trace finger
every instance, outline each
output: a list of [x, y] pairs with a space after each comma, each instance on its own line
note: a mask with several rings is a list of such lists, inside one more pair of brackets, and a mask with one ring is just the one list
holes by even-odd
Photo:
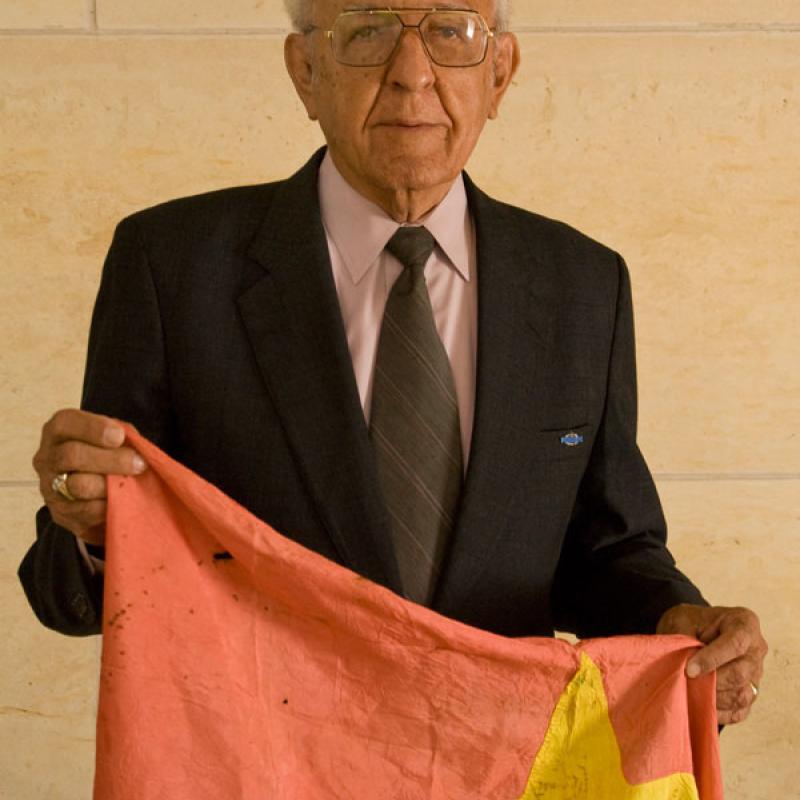
[[751, 707], [730, 711], [718, 711], [717, 716], [718, 725], [730, 725], [739, 723], [746, 719], [750, 712]]
[[733, 691], [746, 688], [750, 691], [750, 684], [758, 685], [762, 671], [760, 661], [755, 655], [748, 652], [745, 656], [737, 658], [720, 667], [717, 672], [717, 689], [722, 690], [729, 690]]
[[[66, 487], [71, 496], [76, 500], [83, 501], [105, 499], [107, 495], [106, 488], [106, 476], [94, 473], [75, 472], [68, 473], [65, 481]], [[54, 492], [54, 501], [63, 498], [59, 493]], [[65, 502], [74, 502], [68, 500]]]
[[123, 443], [125, 436], [124, 429], [119, 421], [109, 417], [75, 409], [62, 409], [55, 414], [45, 425], [43, 429], [43, 442], [46, 436], [53, 444], [70, 440], [76, 440], [92, 444], [98, 447], [119, 447]]
[[754, 642], [753, 631], [749, 630], [745, 622], [737, 621], [727, 623], [723, 622], [720, 626], [722, 632], [711, 642], [699, 650], [688, 662], [686, 672], [690, 678], [716, 670], [744, 654]]
[[82, 532], [79, 537], [87, 544], [101, 547], [105, 547], [105, 533], [106, 527], [104, 523], [100, 525], [94, 526]]
[[61, 444], [54, 448], [49, 467], [52, 475], [77, 472], [105, 475], [109, 474], [130, 475], [141, 474], [146, 468], [146, 464], [139, 454], [131, 448], [125, 447], [110, 449], [99, 447], [74, 440], [70, 440]]
[[43, 497], [47, 500], [49, 495], [47, 489], [54, 475], [67, 470], [54, 463], [54, 453], [58, 447], [69, 441], [85, 442], [99, 448], [118, 447], [124, 442], [124, 429], [119, 421], [100, 415], [74, 409], [65, 409], [58, 412], [43, 426], [40, 445], [32, 460], [34, 468], [39, 476]]
[[745, 686], [732, 690], [717, 691], [716, 698], [716, 704], [717, 710], [734, 711], [749, 707], [753, 704], [756, 698], [749, 683]]
[[97, 542], [96, 537], [89, 535], [92, 530], [98, 528], [104, 528], [107, 508], [106, 500], [74, 501], [63, 500], [48, 505], [53, 520], [59, 525], [92, 544], [102, 544], [102, 540]]
[[739, 689], [734, 692], [722, 692], [717, 694], [717, 711], [740, 711], [744, 708], [749, 708], [755, 701], [755, 696], [749, 686], [745, 689]]
[[680, 605], [670, 609], [663, 615], [658, 624], [656, 632], [659, 634], [680, 634], [692, 636], [694, 637], [697, 631], [697, 624], [694, 618], [694, 615], [687, 606]]
[[714, 617], [710, 622], [706, 622], [704, 626], [699, 627], [696, 634], [696, 638], [705, 644], [709, 644], [717, 638], [721, 632], [721, 625], [724, 618], [723, 616]]

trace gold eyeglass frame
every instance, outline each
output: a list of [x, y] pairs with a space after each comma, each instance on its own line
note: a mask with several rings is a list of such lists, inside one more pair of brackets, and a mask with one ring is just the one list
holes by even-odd
[[[432, 63], [443, 68], [467, 68], [480, 65], [485, 59], [488, 52], [489, 43], [495, 36], [495, 28], [491, 28], [480, 13], [473, 9], [446, 7], [407, 8], [395, 9], [390, 7], [382, 8], [373, 8], [351, 9], [340, 12], [334, 21], [333, 26], [343, 17], [365, 14], [369, 15], [378, 14], [395, 16], [404, 29], [417, 29], [421, 42], [426, 54]], [[482, 31], [487, 33], [482, 56], [479, 60], [473, 63], [462, 65], [453, 65], [441, 64], [433, 58], [419, 29], [428, 15], [437, 12], [458, 13], [477, 17]], [[362, 65], [350, 64], [341, 61], [337, 58], [333, 43], [334, 27], [330, 29], [322, 31], [330, 43], [333, 54], [338, 63], [357, 68], [369, 68], [386, 65], [391, 60], [401, 40], [404, 31], [399, 34], [397, 41], [385, 60], [377, 64]], [[422, 19], [415, 25], [405, 23], [399, 15], [405, 13], [423, 13]], [[310, 26], [305, 32], [315, 30], [317, 26]]]

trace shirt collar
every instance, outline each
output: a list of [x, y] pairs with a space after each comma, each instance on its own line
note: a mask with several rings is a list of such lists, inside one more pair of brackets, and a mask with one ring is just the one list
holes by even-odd
[[[329, 152], [326, 153], [319, 170], [319, 196], [322, 219], [326, 231], [336, 247], [354, 284], [360, 281], [375, 262], [399, 225], [384, 210], [361, 195], [343, 178], [335, 166]], [[460, 173], [445, 197], [421, 221], [436, 239], [438, 246], [464, 280], [470, 280], [470, 250], [472, 234], [472, 224], [468, 211], [466, 193], [462, 177]]]

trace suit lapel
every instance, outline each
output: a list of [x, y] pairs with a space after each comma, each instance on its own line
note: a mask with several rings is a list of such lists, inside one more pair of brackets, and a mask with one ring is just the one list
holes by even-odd
[[491, 556], [507, 505], [525, 468], [526, 450], [520, 441], [536, 422], [539, 376], [550, 333], [554, 290], [548, 270], [530, 247], [513, 210], [490, 199], [466, 179], [468, 197], [476, 228], [478, 273], [478, 340], [475, 412], [470, 461], [463, 491], [460, 512], [448, 555], [437, 589], [434, 607], [448, 614], [470, 588]]
[[399, 578], [392, 548], [389, 521], [377, 481], [374, 459], [357, 389], [334, 282], [318, 204], [317, 176], [322, 150], [304, 168], [280, 187], [247, 254], [264, 266], [265, 275], [238, 298], [238, 306], [261, 373], [295, 455], [296, 462], [328, 532], [345, 565], [367, 577], [398, 591]]
[[[263, 379], [289, 439], [298, 465], [326, 528], [345, 565], [371, 579], [400, 592], [400, 580], [393, 551], [390, 524], [377, 479], [376, 467], [361, 406], [333, 279], [316, 193], [320, 152], [304, 168], [280, 187], [248, 252], [266, 270], [263, 277], [238, 298], [238, 306]], [[544, 258], [533, 251], [511, 209], [490, 199], [465, 178], [465, 182], [476, 229], [478, 265], [478, 342], [476, 398], [471, 455], [456, 526], [433, 606], [447, 614], [479, 576], [481, 568], [491, 556], [505, 508], [525, 467], [526, 450], [520, 446], [520, 432], [535, 425], [538, 377], [550, 334], [554, 287]]]

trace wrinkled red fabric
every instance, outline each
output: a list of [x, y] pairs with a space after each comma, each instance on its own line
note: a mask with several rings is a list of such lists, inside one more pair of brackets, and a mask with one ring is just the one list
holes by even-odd
[[514, 800], [521, 796], [556, 703], [578, 667], [582, 651], [600, 667], [626, 779], [635, 785], [680, 771], [694, 774], [702, 800], [721, 799], [713, 676], [687, 681], [683, 667], [697, 643], [684, 637], [622, 637], [571, 644], [546, 638], [509, 639], [467, 626], [404, 599], [284, 537], [130, 429], [128, 439], [150, 466], [137, 478], [110, 477], [102, 659], [94, 800], [301, 800], [357, 798]]

